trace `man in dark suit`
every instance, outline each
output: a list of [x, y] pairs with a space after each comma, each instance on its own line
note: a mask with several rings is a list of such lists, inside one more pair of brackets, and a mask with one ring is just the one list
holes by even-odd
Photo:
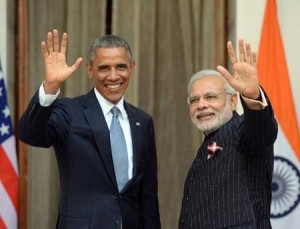
[[154, 129], [152, 118], [141, 110], [124, 101], [124, 95], [135, 66], [129, 44], [118, 36], [108, 35], [98, 39], [89, 47], [87, 70], [89, 77], [94, 79], [96, 87], [86, 94], [75, 98], [68, 98], [58, 99], [59, 89], [62, 85], [80, 65], [82, 58], [78, 58], [72, 66], [66, 65], [67, 34], [64, 33], [60, 44], [57, 29], [47, 34], [47, 42], [42, 42], [41, 47], [45, 65], [45, 80], [30, 102], [19, 123], [20, 139], [28, 144], [39, 147], [54, 147], [59, 168], [61, 192], [57, 228], [76, 229], [76, 228], [103, 229], [121, 228], [126, 229], [153, 229], [160, 228], [160, 221], [157, 192], [157, 162]]
[[[194, 124], [205, 134], [205, 138], [189, 171], [185, 182], [184, 193], [179, 224], [179, 229], [214, 229], [218, 228], [261, 229], [271, 228], [270, 219], [271, 189], [273, 165], [273, 145], [277, 135], [277, 123], [274, 117], [270, 102], [265, 93], [258, 84], [256, 64], [256, 54], [252, 52], [250, 44], [244, 45], [242, 38], [239, 42], [239, 60], [236, 56], [231, 42], [228, 42], [227, 46], [230, 59], [233, 65], [234, 74], [232, 76], [223, 66], [217, 66], [218, 71], [206, 70], [196, 73], [191, 79], [188, 87], [190, 115]], [[238, 96], [236, 91], [240, 93], [240, 98], [245, 113], [241, 116], [235, 112]]]

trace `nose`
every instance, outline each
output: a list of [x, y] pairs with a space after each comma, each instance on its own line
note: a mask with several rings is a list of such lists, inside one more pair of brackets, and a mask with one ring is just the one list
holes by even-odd
[[111, 69], [109, 76], [110, 79], [113, 80], [117, 80], [118, 79], [118, 75], [115, 69]]
[[205, 101], [201, 96], [197, 104], [197, 109], [203, 110], [201, 109], [207, 108], [208, 105], [206, 101]]

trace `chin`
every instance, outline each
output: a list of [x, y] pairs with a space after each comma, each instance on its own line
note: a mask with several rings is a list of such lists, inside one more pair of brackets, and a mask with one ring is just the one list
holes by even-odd
[[195, 123], [198, 129], [202, 131], [202, 132], [209, 133], [214, 132], [216, 130], [220, 127], [217, 123], [213, 122], [208, 122], [202, 123], [198, 122], [196, 123]]
[[109, 95], [111, 96], [106, 96], [105, 98], [112, 103], [116, 104], [121, 100], [122, 96], [123, 95]]
[[216, 130], [216, 128], [209, 127], [208, 129], [208, 127], [204, 127], [200, 125], [197, 125], [197, 128], [203, 132], [208, 133], [210, 133]]

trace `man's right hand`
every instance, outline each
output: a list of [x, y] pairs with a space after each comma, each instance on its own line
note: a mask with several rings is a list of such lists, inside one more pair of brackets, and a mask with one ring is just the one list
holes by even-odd
[[55, 94], [59, 89], [61, 84], [77, 70], [82, 61], [82, 57], [78, 58], [72, 66], [68, 66], [66, 62], [67, 37], [67, 35], [65, 32], [62, 36], [61, 44], [59, 44], [59, 40], [58, 31], [54, 29], [52, 32], [48, 32], [47, 37], [47, 44], [43, 41], [41, 44], [41, 51], [43, 55], [45, 67], [45, 80], [43, 85], [46, 94]]

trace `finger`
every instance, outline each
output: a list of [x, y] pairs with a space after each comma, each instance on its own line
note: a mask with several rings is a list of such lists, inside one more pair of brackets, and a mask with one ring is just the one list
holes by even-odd
[[257, 67], [257, 53], [256, 52], [252, 52], [252, 65], [256, 67]]
[[59, 52], [59, 37], [58, 32], [55, 28], [53, 31], [53, 42], [54, 52]]
[[227, 69], [220, 65], [217, 66], [217, 71], [221, 73], [221, 75], [225, 78], [227, 82], [230, 82], [231, 81], [233, 77], [232, 76], [228, 71]]
[[227, 48], [229, 57], [232, 64], [236, 64], [234, 63], [238, 62], [233, 46], [231, 41], [228, 41], [227, 44]]
[[252, 63], [252, 56], [251, 47], [250, 43], [246, 43], [245, 47], [246, 45], [246, 62], [250, 64]]
[[46, 44], [43, 40], [41, 43], [41, 51], [44, 58], [46, 58], [48, 55], [48, 51], [46, 45]]
[[61, 46], [61, 52], [65, 54], [66, 52], [67, 45], [67, 41], [68, 37], [67, 38], [67, 33], [63, 33], [62, 37]]
[[47, 46], [49, 53], [52, 53], [53, 51], [53, 36], [51, 32], [48, 32], [47, 35]]
[[243, 39], [239, 39], [239, 58], [240, 62], [244, 62], [245, 60], [245, 54], [244, 41]]

